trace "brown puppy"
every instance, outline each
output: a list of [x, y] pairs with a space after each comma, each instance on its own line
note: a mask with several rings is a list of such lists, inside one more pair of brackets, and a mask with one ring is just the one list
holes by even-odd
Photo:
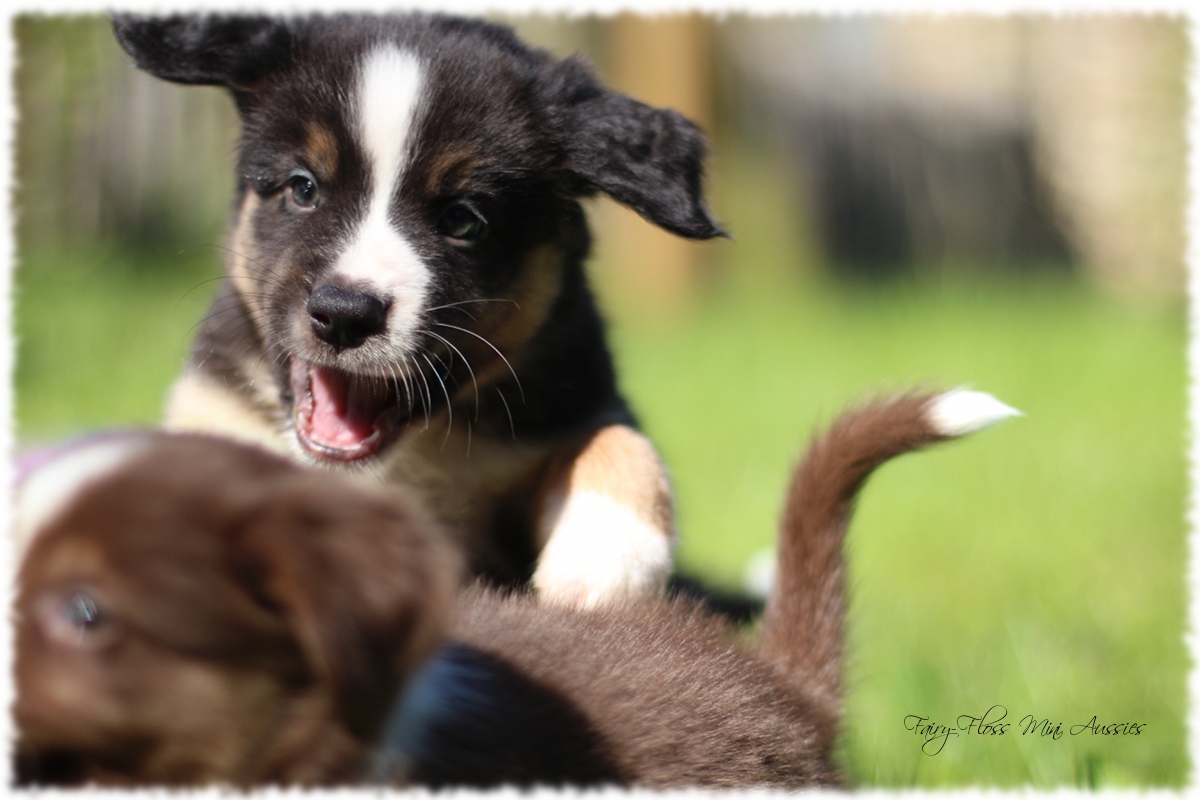
[[458, 562], [421, 512], [375, 490], [292, 465], [260, 450], [204, 437], [171, 437], [146, 433], [116, 437], [72, 451], [33, 475], [22, 488], [18, 513], [18, 538], [29, 541], [19, 576], [16, 712], [25, 758], [18, 767], [33, 780], [191, 784], [222, 780], [243, 783], [349, 780], [356, 776], [355, 759], [376, 736], [389, 698], [441, 639], [458, 585]]
[[455, 573], [428, 521], [396, 496], [389, 503], [351, 483], [306, 473], [262, 453], [203, 438], [150, 437], [116, 444], [32, 479], [22, 493], [21, 523], [35, 530], [20, 575], [17, 668], [20, 774], [24, 782], [324, 784], [366, 781], [444, 785], [618, 784], [648, 786], [808, 786], [840, 783], [831, 753], [839, 718], [843, 610], [842, 543], [854, 498], [871, 470], [896, 455], [979, 429], [1014, 413], [987, 395], [962, 391], [882, 402], [843, 416], [812, 448], [793, 478], [783, 517], [777, 580], [755, 645], [739, 646], [729, 625], [686, 602], [634, 600], [598, 609], [575, 610], [477, 588], [464, 592], [444, 646], [414, 674], [413, 664], [430, 651]]

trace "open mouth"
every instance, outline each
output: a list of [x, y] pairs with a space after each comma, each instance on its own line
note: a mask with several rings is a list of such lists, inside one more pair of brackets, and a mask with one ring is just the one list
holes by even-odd
[[290, 378], [294, 401], [294, 424], [298, 439], [303, 448], [315, 458], [340, 462], [357, 462], [376, 455], [399, 426], [400, 404], [397, 389], [392, 382], [382, 378], [352, 375], [338, 370], [294, 360], [292, 364]]

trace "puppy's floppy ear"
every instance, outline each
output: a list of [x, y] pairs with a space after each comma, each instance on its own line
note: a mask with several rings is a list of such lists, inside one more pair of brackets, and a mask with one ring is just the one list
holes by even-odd
[[703, 134], [697, 126], [673, 110], [654, 108], [600, 86], [587, 66], [574, 58], [558, 63], [554, 90], [559, 94], [558, 105], [564, 116], [568, 169], [581, 181], [588, 192], [600, 191], [625, 204], [651, 222], [671, 232], [694, 240], [726, 235], [707, 210], [703, 194], [704, 158], [707, 151]]
[[398, 687], [440, 642], [452, 610], [460, 576], [459, 562], [444, 538], [420, 509], [381, 495], [334, 481], [328, 475], [305, 475], [272, 496], [244, 527], [239, 570], [252, 580], [264, 602], [278, 609], [288, 621], [316, 678], [331, 690], [339, 713], [356, 735], [370, 736], [382, 720]]
[[245, 91], [250, 90], [267, 75], [286, 66], [291, 57], [293, 34], [283, 21], [265, 16], [184, 15], [153, 16], [123, 14], [114, 16], [113, 25], [116, 38], [138, 68], [165, 80], [187, 84], [226, 86], [231, 89]]

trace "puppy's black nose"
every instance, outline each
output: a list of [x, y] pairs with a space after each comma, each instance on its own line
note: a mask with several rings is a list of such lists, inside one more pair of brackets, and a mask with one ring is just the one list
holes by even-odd
[[388, 305], [374, 295], [366, 292], [346, 291], [332, 285], [324, 285], [314, 291], [307, 302], [307, 309], [314, 332], [322, 340], [339, 349], [356, 347], [369, 337], [384, 330]]

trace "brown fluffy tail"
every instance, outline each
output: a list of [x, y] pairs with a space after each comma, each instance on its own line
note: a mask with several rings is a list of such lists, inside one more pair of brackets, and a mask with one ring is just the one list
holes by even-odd
[[936, 394], [911, 394], [896, 399], [876, 402], [842, 415], [824, 436], [816, 439], [793, 475], [785, 505], [778, 542], [776, 576], [760, 628], [762, 653], [818, 702], [835, 713], [841, 697], [844, 591], [842, 545], [856, 497], [866, 478], [880, 465], [901, 454], [983, 429], [1019, 413], [984, 393], [962, 390]]

